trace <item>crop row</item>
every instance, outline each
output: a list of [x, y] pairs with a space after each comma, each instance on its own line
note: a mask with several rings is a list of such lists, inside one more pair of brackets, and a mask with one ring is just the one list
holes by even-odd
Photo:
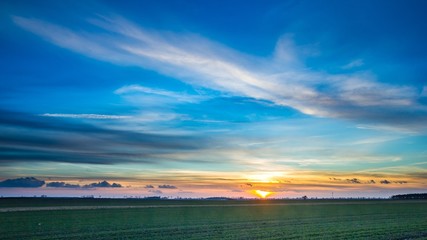
[[226, 207], [186, 208], [120, 209], [75, 210], [19, 212], [0, 213], [0, 235], [2, 239], [103, 239], [107, 238], [120, 239], [281, 239], [334, 239], [412, 239], [427, 237], [427, 209], [425, 204], [407, 204], [391, 206], [373, 205], [306, 206]]

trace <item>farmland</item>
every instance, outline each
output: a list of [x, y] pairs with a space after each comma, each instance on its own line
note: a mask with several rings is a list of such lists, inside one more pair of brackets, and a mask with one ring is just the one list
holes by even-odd
[[149, 200], [127, 199], [58, 199], [26, 198], [9, 199], [0, 199], [0, 233], [1, 239], [123, 239], [284, 239], [423, 239], [427, 239], [427, 201], [423, 200], [402, 201], [390, 200], [242, 200], [217, 201], [197, 200]]

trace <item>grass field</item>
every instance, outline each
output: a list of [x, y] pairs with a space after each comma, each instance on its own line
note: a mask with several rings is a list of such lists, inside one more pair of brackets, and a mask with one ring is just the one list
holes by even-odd
[[313, 200], [227, 201], [163, 200], [159, 201], [104, 199], [11, 199], [0, 199], [0, 239], [159, 239], [427, 239], [427, 201], [359, 200]]

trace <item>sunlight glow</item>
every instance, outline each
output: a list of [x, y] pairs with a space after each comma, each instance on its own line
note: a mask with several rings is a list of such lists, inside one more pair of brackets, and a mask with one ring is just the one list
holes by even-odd
[[254, 174], [247, 178], [252, 182], [267, 183], [280, 183], [280, 178], [282, 178], [284, 174], [281, 172], [265, 172], [267, 173]]
[[259, 190], [255, 190], [255, 192], [254, 190], [255, 194], [262, 198], [265, 198], [272, 194], [272, 192], [265, 191]]

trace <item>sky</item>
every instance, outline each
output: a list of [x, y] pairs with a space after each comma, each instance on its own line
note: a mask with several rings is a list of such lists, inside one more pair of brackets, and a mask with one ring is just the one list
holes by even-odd
[[427, 192], [427, 26], [427, 1], [402, 1], [350, 1], [243, 1], [1, 1], [0, 6], [0, 196], [66, 196], [137, 197], [154, 196], [192, 198], [205, 197], [258, 197], [260, 191], [270, 192], [270, 197], [282, 198], [309, 197], [388, 197], [395, 194]]

